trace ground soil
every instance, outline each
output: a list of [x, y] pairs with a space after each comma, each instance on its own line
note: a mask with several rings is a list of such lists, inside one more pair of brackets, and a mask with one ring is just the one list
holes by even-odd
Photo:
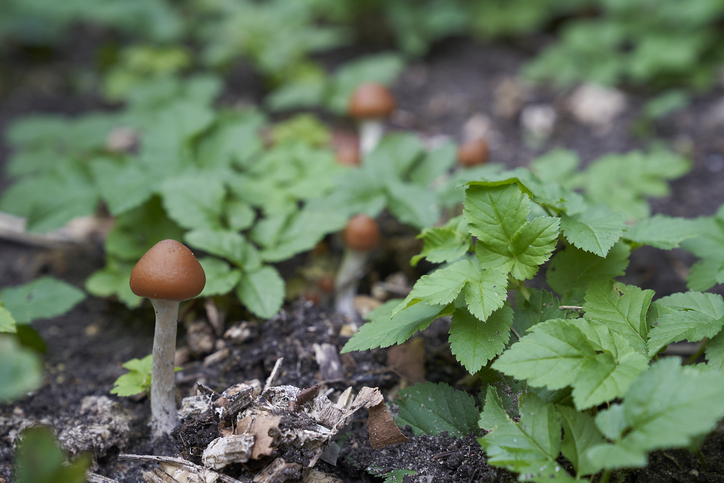
[[[645, 148], [652, 139], [632, 135], [644, 99], [640, 93], [628, 93], [628, 107], [605, 134], [597, 134], [568, 115], [564, 108], [567, 92], [543, 88], [531, 88], [523, 104], [551, 104], [560, 115], [549, 140], [535, 147], [527, 143], [516, 116], [507, 118], [494, 113], [495, 89], [504, 80], [515, 76], [529, 54], [508, 45], [480, 45], [463, 39], [440, 43], [425, 60], [410, 65], [395, 88], [402, 112], [392, 123], [395, 128], [415, 130], [426, 136], [445, 135], [460, 140], [465, 123], [475, 114], [486, 114], [492, 125], [491, 159], [510, 167], [523, 166], [540, 153], [557, 146], [575, 150], [586, 164], [604, 153]], [[76, 419], [85, 396], [108, 396], [130, 415], [131, 430], [94, 462], [94, 472], [125, 482], [141, 481], [142, 464], [118, 461], [118, 453], [174, 454], [179, 451], [178, 441], [151, 445], [147, 423], [150, 411], [147, 399], [117, 398], [108, 394], [115, 379], [123, 373], [120, 363], [149, 354], [153, 335], [152, 314], [148, 305], [132, 312], [114, 301], [90, 298], [62, 317], [33, 324], [49, 345], [45, 360], [47, 379], [42, 389], [28, 398], [0, 408], [0, 482], [12, 481], [12, 438], [23, 421], [47, 421], [59, 431]], [[192, 394], [198, 381], [220, 391], [237, 382], [267, 378], [277, 358], [285, 358], [276, 382], [305, 388], [321, 382], [312, 344], [330, 343], [340, 349], [347, 339], [339, 333], [346, 320], [307, 301], [290, 302], [279, 315], [268, 321], [256, 322], [257, 333], [244, 343], [223, 342], [227, 351], [206, 364], [201, 356], [184, 363], [178, 377], [179, 397]], [[320, 462], [320, 468], [345, 482], [378, 481], [371, 475], [402, 468], [413, 468], [436, 481], [514, 481], [506, 472], [488, 467], [474, 434], [459, 440], [445, 436], [415, 436], [406, 428], [410, 442], [375, 451], [368, 444], [363, 413], [351, 423], [336, 466]], [[694, 100], [689, 107], [652, 125], [652, 133], [668, 143], [687, 146], [693, 160], [693, 171], [671, 184], [672, 195], [652, 202], [653, 212], [688, 217], [713, 214], [724, 201], [724, 145], [715, 128], [705, 126], [703, 115], [723, 93], [718, 89]], [[72, 86], [73, 56], [60, 53], [35, 64], [16, 52], [12, 60], [17, 69], [0, 77], [0, 131], [19, 116], [38, 111], [76, 113], [101, 106], [96, 98]], [[47, 250], [0, 240], [0, 287], [27, 282], [47, 272], [80, 286], [85, 278], [104, 262], [98, 243], [68, 251]], [[653, 453], [649, 469], [627, 474], [625, 482], [724, 482], [724, 437], [718, 432], [705, 441], [699, 457], [681, 450]], [[682, 251], [663, 252], [644, 248], [634, 253], [627, 280], [665, 295], [686, 290], [683, 275], [694, 259]], [[406, 380], [387, 366], [387, 350], [378, 350], [342, 356], [344, 378], [323, 384], [335, 394], [347, 387], [378, 386], [389, 401]], [[446, 344], [446, 321], [438, 321], [424, 333], [426, 379], [448, 383], [476, 395], [480, 387], [463, 385], [466, 373], [454, 360]], [[259, 96], [261, 83], [243, 67], [234, 79], [228, 99], [244, 97], [248, 85]], [[386, 275], [401, 268], [389, 266], [391, 256], [376, 262], [372, 275]], [[188, 321], [204, 315], [199, 301], [187, 306]], [[229, 313], [227, 326], [247, 319], [243, 314]], [[0, 143], [0, 157], [5, 160], [9, 151]], [[93, 65], [87, 55], [78, 64]], [[8, 186], [8, 180], [0, 177], [0, 188]], [[179, 346], [186, 343], [181, 329]]]

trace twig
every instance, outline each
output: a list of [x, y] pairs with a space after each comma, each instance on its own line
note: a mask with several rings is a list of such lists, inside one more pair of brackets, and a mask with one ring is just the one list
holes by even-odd
[[560, 305], [558, 308], [562, 310], [573, 310], [582, 311], [583, 309], [583, 307], [581, 306], [567, 305]]
[[264, 388], [262, 392], [266, 391], [267, 389], [273, 385], [273, 381], [276, 376], [279, 369], [283, 361], [283, 357], [281, 357], [277, 359], [270, 375], [266, 380]]

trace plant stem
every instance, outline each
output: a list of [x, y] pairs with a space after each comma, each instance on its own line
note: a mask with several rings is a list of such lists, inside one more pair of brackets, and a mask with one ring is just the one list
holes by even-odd
[[360, 122], [360, 149], [363, 158], [377, 147], [383, 134], [383, 123], [378, 119], [374, 119], [372, 120], [364, 120]]
[[530, 301], [531, 294], [530, 293], [526, 287], [524, 286], [522, 282], [518, 285], [518, 287], [517, 288], [526, 301]]
[[360, 278], [361, 278], [368, 260], [368, 252], [364, 252], [346, 248], [335, 281], [335, 311], [345, 315], [349, 318], [354, 328], [356, 328], [358, 316], [354, 308], [354, 297], [356, 296]]
[[689, 357], [685, 363], [685, 365], [691, 365], [695, 364], [698, 359], [703, 355], [706, 349], [709, 339], [705, 339], [701, 344], [697, 351]]
[[606, 470], [602, 476], [598, 483], [608, 483], [611, 472], [610, 470]]
[[150, 299], [155, 311], [156, 320], [153, 349], [153, 360], [151, 376], [151, 405], [152, 417], [151, 422], [153, 439], [156, 439], [170, 433], [178, 423], [174, 388], [175, 384], [174, 357], [175, 353], [179, 302], [166, 300]]

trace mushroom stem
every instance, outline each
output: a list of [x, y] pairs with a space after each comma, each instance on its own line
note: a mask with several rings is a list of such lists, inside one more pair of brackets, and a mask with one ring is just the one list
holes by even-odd
[[158, 299], [150, 299], [155, 311], [156, 318], [153, 348], [151, 383], [151, 408], [152, 414], [151, 425], [154, 439], [170, 433], [177, 424], [178, 420], [174, 390], [175, 382], [174, 357], [175, 353], [179, 302], [175, 301]]
[[360, 149], [363, 157], [371, 152], [376, 148], [380, 141], [382, 136], [384, 127], [382, 122], [378, 119], [360, 120]]
[[352, 327], [356, 329], [358, 319], [358, 315], [354, 308], [354, 299], [357, 293], [360, 278], [362, 277], [369, 255], [369, 251], [359, 251], [346, 247], [335, 281], [335, 311], [343, 314], [351, 320]]

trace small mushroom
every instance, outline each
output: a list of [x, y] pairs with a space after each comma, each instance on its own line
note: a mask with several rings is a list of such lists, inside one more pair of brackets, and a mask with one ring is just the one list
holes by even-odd
[[466, 142], [460, 145], [457, 152], [457, 156], [458, 164], [464, 167], [471, 167], [481, 165], [487, 163], [488, 159], [489, 151], [488, 143], [483, 138], [478, 138]]
[[359, 86], [352, 95], [348, 108], [349, 115], [360, 123], [360, 149], [363, 155], [370, 153], [379, 144], [383, 131], [383, 120], [389, 117], [396, 108], [396, 102], [390, 90], [383, 85], [375, 83], [367, 83]]
[[149, 298], [155, 310], [156, 320], [153, 349], [153, 361], [151, 377], [151, 403], [152, 417], [151, 422], [153, 438], [158, 438], [171, 432], [177, 423], [176, 402], [174, 392], [174, 361], [179, 303], [198, 296], [204, 288], [206, 280], [203, 269], [190, 250], [182, 244], [174, 240], [162, 240], [147, 251], [133, 269], [130, 278], [130, 287], [133, 293], [139, 296]]
[[344, 231], [345, 251], [335, 281], [335, 310], [347, 316], [354, 326], [357, 316], [354, 306], [354, 298], [357, 292], [358, 284], [368, 260], [370, 252], [379, 246], [380, 239], [380, 232], [377, 222], [366, 214], [359, 214], [350, 219]]

